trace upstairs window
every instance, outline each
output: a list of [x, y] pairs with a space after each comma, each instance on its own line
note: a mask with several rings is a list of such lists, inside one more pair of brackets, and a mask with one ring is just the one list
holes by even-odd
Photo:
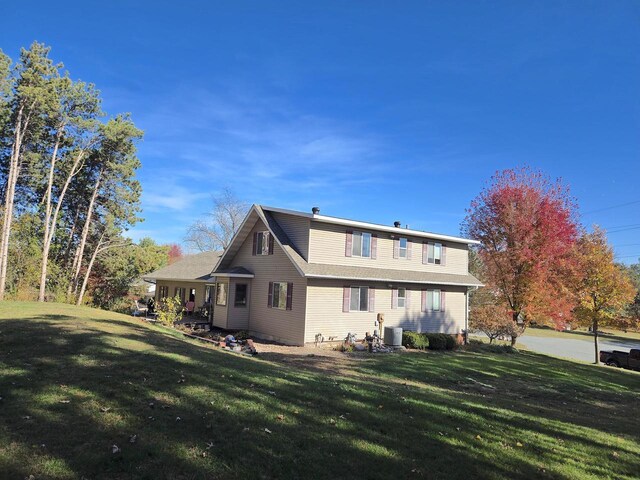
[[262, 231], [260, 232], [254, 232], [253, 255], [273, 255], [273, 235], [268, 231]]
[[443, 264], [443, 254], [444, 248], [441, 243], [430, 243], [432, 242], [423, 244], [423, 263], [428, 264], [434, 264], [438, 265]]
[[407, 258], [407, 251], [408, 239], [406, 238], [400, 238], [399, 241], [399, 249], [398, 254], [400, 258]]
[[362, 232], [353, 232], [352, 256], [370, 258], [371, 256], [371, 234]]

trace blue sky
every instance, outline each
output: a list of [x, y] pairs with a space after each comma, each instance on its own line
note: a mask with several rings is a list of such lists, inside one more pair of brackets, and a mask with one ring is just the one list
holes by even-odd
[[181, 242], [189, 225], [209, 209], [213, 195], [227, 185], [248, 202], [307, 211], [316, 204], [326, 214], [388, 224], [398, 219], [411, 227], [457, 235], [466, 208], [495, 170], [526, 164], [563, 179], [579, 202], [583, 223], [605, 226], [620, 261], [631, 262], [640, 256], [640, 2], [634, 1], [388, 2], [364, 1], [288, 2], [159, 2], [15, 2], [3, 11], [0, 47], [13, 58], [35, 39], [52, 45], [54, 59], [64, 62], [73, 77], [94, 82], [102, 92], [107, 113], [131, 112], [136, 124], [146, 131], [140, 150], [144, 221], [131, 231], [133, 239], [148, 235], [161, 242]]

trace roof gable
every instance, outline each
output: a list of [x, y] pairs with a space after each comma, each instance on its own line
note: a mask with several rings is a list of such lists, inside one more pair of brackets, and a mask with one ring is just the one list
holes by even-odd
[[268, 212], [264, 212], [261, 206], [254, 204], [243, 221], [241, 225], [228, 246], [223, 253], [220, 260], [211, 273], [213, 276], [217, 272], [227, 269], [245, 241], [247, 241], [248, 237], [258, 220], [262, 221], [277, 243], [292, 263], [300, 275], [304, 277], [304, 266], [306, 263], [291, 241], [274, 218]]

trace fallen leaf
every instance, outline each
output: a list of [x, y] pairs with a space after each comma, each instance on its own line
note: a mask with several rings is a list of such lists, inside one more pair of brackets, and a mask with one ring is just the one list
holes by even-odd
[[279, 420], [281, 420], [281, 421], [285, 419], [283, 418], [285, 418], [283, 414], [278, 414], [276, 418]]
[[176, 417], [176, 421], [181, 421], [182, 420], [181, 417], [177, 416], [179, 417]]
[[70, 403], [70, 400], [66, 399], [62, 400], [61, 400], [58, 402], [62, 404], [66, 404]]
[[516, 441], [516, 446], [519, 447], [523, 447], [523, 444], [522, 443], [518, 441], [517, 443]]
[[129, 436], [129, 443], [136, 443], [137, 439], [137, 435], [136, 434]]
[[207, 442], [206, 445], [207, 445], [207, 449], [210, 449], [214, 447], [214, 443], [212, 442]]
[[101, 406], [100, 411], [104, 413], [109, 412], [111, 408], [109, 407], [102, 407]]
[[268, 434], [272, 434], [272, 430], [271, 432], [268, 428], [265, 428], [264, 431]]
[[477, 434], [475, 438], [478, 440], [480, 440], [483, 438], [478, 434], [478, 436]]
[[121, 450], [118, 446], [114, 444], [111, 448], [112, 450], [112, 454], [115, 454], [121, 452]]

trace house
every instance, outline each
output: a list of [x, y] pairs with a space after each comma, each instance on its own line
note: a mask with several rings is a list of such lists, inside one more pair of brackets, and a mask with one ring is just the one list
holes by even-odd
[[[288, 344], [299, 345], [315, 341], [316, 337], [343, 339], [350, 332], [362, 338], [366, 332], [374, 332], [377, 314], [384, 314], [384, 326], [398, 326], [411, 331], [457, 334], [466, 328], [468, 315], [468, 291], [482, 284], [468, 270], [468, 248], [478, 241], [458, 237], [402, 228], [399, 222], [388, 226], [322, 215], [316, 207], [310, 213], [253, 205], [228, 247], [206, 275], [198, 276], [204, 268], [187, 275], [188, 266], [175, 264], [151, 275], [157, 279], [157, 298], [189, 288], [197, 302], [211, 298], [213, 304], [212, 323], [224, 329], [244, 329], [256, 336]], [[173, 267], [185, 273], [181, 278], [170, 277], [166, 270]]]
[[217, 251], [188, 255], [169, 265], [144, 276], [145, 281], [155, 283], [155, 295], [156, 303], [159, 299], [177, 296], [184, 303], [192, 300], [198, 307], [209, 303], [215, 284], [215, 278], [211, 274], [213, 268], [219, 260], [223, 252]]

